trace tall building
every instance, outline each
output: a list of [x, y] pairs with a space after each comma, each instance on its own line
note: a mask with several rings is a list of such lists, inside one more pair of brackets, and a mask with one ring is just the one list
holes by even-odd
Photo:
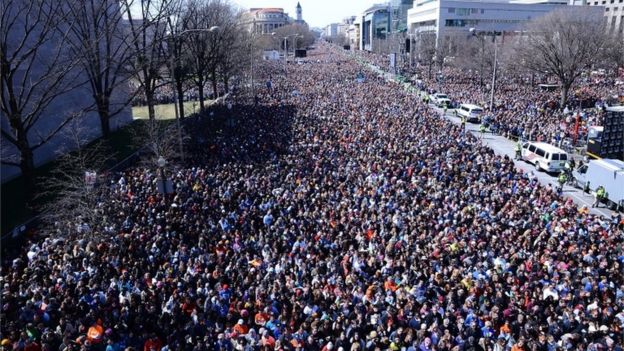
[[604, 7], [604, 15], [606, 20], [607, 32], [610, 33], [618, 33], [624, 34], [624, 0], [570, 0], [570, 5], [593, 6], [599, 6]]
[[302, 8], [299, 2], [298, 1], [296, 8], [296, 22], [303, 22], [302, 15]]
[[391, 0], [389, 4], [391, 8], [391, 21], [392, 23], [391, 28], [391, 32], [401, 32], [407, 30], [407, 18], [408, 12], [413, 6], [414, 0]]
[[324, 31], [323, 36], [326, 37], [331, 37], [329, 38], [336, 37], [339, 33], [339, 31], [338, 31], [340, 24], [338, 23], [334, 23], [327, 25], [327, 26]]
[[391, 13], [389, 4], [377, 4], [363, 11], [360, 29], [361, 33], [360, 38], [360, 49], [371, 51], [375, 50], [375, 43], [381, 40], [385, 40], [391, 29]]

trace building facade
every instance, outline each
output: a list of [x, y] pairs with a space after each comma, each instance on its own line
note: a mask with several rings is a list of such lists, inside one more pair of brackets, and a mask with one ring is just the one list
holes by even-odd
[[535, 3], [523, 2], [511, 2], [504, 0], [475, 1], [471, 0], [417, 0], [412, 9], [408, 11], [409, 32], [417, 35], [421, 33], [435, 33], [438, 41], [442, 38], [463, 34], [468, 35], [470, 28], [475, 28], [481, 31], [488, 31], [507, 32], [520, 30], [523, 25], [531, 20], [544, 15], [558, 7], [566, 5], [562, 1], [556, 1]]
[[277, 29], [290, 23], [289, 17], [283, 8], [250, 8], [249, 14], [252, 31], [259, 34], [269, 34]]
[[378, 4], [380, 5], [375, 5], [363, 12], [360, 29], [361, 33], [360, 38], [360, 47], [362, 50], [373, 51], [375, 48], [375, 44], [380, 40], [385, 40], [391, 29], [391, 9], [389, 4]]
[[322, 36], [332, 38], [337, 36], [339, 33], [339, 28], [340, 24], [338, 23], [332, 23], [328, 25], [327, 25]]
[[595, 6], [599, 6], [604, 7], [604, 14], [606, 22], [607, 33], [618, 33], [624, 35], [624, 0], [570, 0], [570, 5]]

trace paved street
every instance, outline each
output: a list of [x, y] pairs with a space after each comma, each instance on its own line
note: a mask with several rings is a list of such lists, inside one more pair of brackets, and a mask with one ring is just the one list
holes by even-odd
[[[593, 195], [584, 193], [581, 189], [565, 184], [563, 191], [564, 195], [572, 198], [574, 202], [580, 206], [587, 206], [592, 213], [609, 216], [615, 212], [605, 207], [597, 208], [590, 208], [594, 200]], [[497, 154], [506, 155], [513, 159], [515, 155], [514, 149], [515, 143], [505, 137], [487, 132], [483, 137], [485, 144], [492, 148]], [[544, 172], [537, 172], [532, 164], [522, 161], [513, 160], [516, 167], [526, 172], [532, 171], [539, 181], [546, 186], [557, 186], [557, 175]], [[467, 123], [467, 129], [475, 135], [480, 135], [479, 124]], [[454, 116], [453, 110], [448, 110], [445, 117], [456, 124], [461, 124], [460, 118]], [[430, 103], [430, 107], [434, 108], [442, 115], [444, 111]]]

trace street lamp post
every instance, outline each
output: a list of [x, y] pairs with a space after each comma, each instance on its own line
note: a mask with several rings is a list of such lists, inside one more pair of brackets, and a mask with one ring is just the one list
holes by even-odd
[[[180, 116], [178, 110], [178, 97], [176, 92], [175, 79], [175, 71], [177, 67], [174, 60], [174, 55], [170, 53], [170, 77], [173, 95], [174, 97], [174, 110], [178, 135], [178, 141], [179, 145], [180, 157], [184, 163], [185, 156], [183, 147], [182, 136], [180, 121]], [[219, 26], [214, 26], [204, 29], [188, 29], [176, 34], [172, 34], [172, 45], [175, 45], [175, 36], [180, 37], [188, 33], [195, 32], [214, 32], [219, 29]]]
[[164, 168], [166, 165], [166, 161], [164, 157], [160, 155], [156, 162], [159, 169], [159, 175], [161, 179], [162, 191], [163, 195], [166, 195], [166, 182], [165, 177]]
[[284, 41], [284, 68], [285, 76], [287, 76], [287, 66], [288, 48], [288, 39], [291, 37], [296, 37], [300, 35], [298, 34], [294, 34], [290, 35], [283, 37]]
[[[491, 89], [490, 91], [489, 108], [491, 112], [493, 111], [494, 99], [495, 88], [497, 69], [497, 49], [496, 36], [499, 34], [496, 32], [487, 33], [485, 34], [477, 32], [476, 28], [470, 28], [469, 30], [472, 35], [480, 38], [482, 42], [482, 52], [484, 52], [484, 40], [483, 36], [491, 34], [493, 38], [494, 50], [494, 56], [493, 69]], [[482, 77], [483, 65], [483, 56], [481, 62], [481, 75]]]

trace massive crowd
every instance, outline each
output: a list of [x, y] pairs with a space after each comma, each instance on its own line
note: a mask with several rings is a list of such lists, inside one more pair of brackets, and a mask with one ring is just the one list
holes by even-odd
[[[223, 111], [235, 121], [231, 130], [218, 130], [196, 144], [189, 166], [168, 169], [176, 191], [165, 197], [157, 192], [157, 170], [136, 168], [120, 174], [103, 187], [98, 207], [103, 219], [86, 233], [76, 230], [76, 223], [61, 223], [44, 238], [30, 242], [19, 257], [2, 265], [1, 347], [13, 351], [122, 350], [406, 350], [410, 351], [475, 350], [621, 350], [624, 340], [624, 224], [619, 217], [606, 218], [591, 214], [515, 169], [511, 159], [497, 154], [393, 83], [377, 77], [340, 52], [322, 43], [303, 65], [290, 65], [287, 79], [267, 63], [263, 75], [273, 83], [259, 94], [259, 107], [252, 111], [237, 106]], [[196, 139], [203, 136], [202, 118], [193, 130]], [[354, 79], [361, 70], [367, 75], [363, 83]]]
[[[488, 84], [481, 85], [481, 78], [478, 72], [467, 70], [449, 65], [442, 68], [436, 67], [432, 70], [426, 65], [410, 71], [407, 67], [405, 74], [418, 77], [419, 86], [430, 93], [439, 92], [447, 94], [455, 104], [470, 103], [484, 107], [488, 126], [491, 130], [513, 139], [520, 138], [550, 142], [559, 146], [565, 141], [570, 142], [575, 139], [583, 143], [587, 137], [588, 127], [602, 124], [602, 106], [624, 100], [624, 84], [616, 84], [616, 79], [598, 72], [578, 78], [574, 88], [570, 91], [567, 106], [560, 108], [560, 91], [554, 78], [546, 76], [499, 78], [497, 82], [493, 111], [489, 109], [490, 93], [490, 76], [483, 80]], [[389, 56], [367, 52], [357, 52], [356, 56], [382, 69], [389, 70]], [[540, 87], [539, 82], [551, 87]], [[579, 118], [577, 131], [577, 114]]]

